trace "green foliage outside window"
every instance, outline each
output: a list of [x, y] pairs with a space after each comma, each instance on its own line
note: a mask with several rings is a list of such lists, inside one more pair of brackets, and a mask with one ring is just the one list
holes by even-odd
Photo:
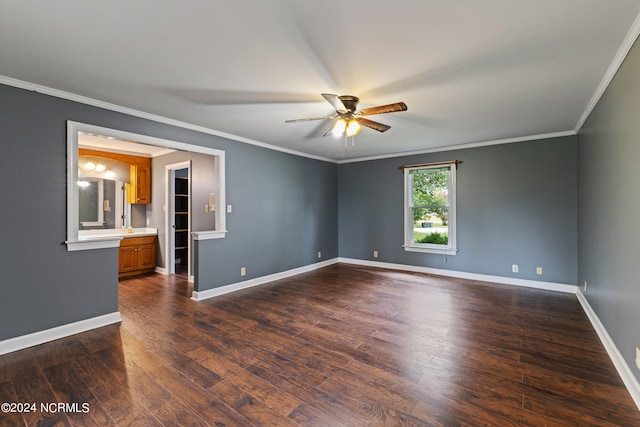
[[433, 232], [428, 234], [422, 238], [416, 239], [415, 243], [424, 243], [433, 244], [448, 245], [448, 235], [444, 234], [441, 234], [437, 232]]
[[448, 187], [449, 175], [448, 168], [444, 169], [421, 169], [412, 172], [413, 184], [413, 215], [414, 221], [427, 220], [433, 215], [439, 217], [445, 227], [448, 223], [448, 216], [449, 212], [448, 205]]

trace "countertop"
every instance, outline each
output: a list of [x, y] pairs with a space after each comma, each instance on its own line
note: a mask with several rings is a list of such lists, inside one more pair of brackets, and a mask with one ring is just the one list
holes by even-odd
[[130, 232], [126, 229], [107, 229], [85, 230], [80, 230], [78, 233], [78, 238], [80, 241], [89, 240], [98, 240], [118, 238], [124, 238], [148, 236], [153, 236], [157, 235], [157, 228], [143, 227], [145, 228], [133, 228], [133, 232]]

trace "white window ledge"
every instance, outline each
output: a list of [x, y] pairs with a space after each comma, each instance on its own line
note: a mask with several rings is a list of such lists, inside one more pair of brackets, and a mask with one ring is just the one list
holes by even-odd
[[457, 251], [456, 249], [446, 248], [425, 247], [419, 246], [415, 246], [403, 245], [405, 251], [414, 252], [430, 253], [446, 255], [456, 255]]
[[118, 238], [111, 237], [113, 238], [97, 239], [86, 240], [78, 241], [66, 241], [65, 243], [68, 251], [76, 251], [89, 250], [109, 248], [115, 248], [119, 247], [122, 237], [116, 237]]
[[215, 231], [211, 230], [213, 231], [204, 231], [192, 232], [193, 239], [199, 241], [204, 240], [208, 240], [224, 238], [226, 237], [227, 230], [221, 231]]

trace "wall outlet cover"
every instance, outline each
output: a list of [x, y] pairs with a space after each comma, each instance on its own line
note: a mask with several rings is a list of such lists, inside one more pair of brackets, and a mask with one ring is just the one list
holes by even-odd
[[536, 274], [538, 275], [542, 275], [543, 273], [542, 267], [537, 267], [536, 270]]
[[519, 266], [517, 264], [513, 264], [512, 267], [512, 272], [514, 273], [518, 273], [519, 271]]
[[636, 347], [636, 359], [635, 359], [638, 369], [640, 369], [640, 348]]
[[376, 250], [374, 250], [373, 253], [374, 258], [377, 258], [378, 256], [378, 251]]

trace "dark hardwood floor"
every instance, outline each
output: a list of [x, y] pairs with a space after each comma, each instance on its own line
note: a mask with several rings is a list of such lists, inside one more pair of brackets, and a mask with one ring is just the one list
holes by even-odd
[[223, 426], [355, 426], [378, 425], [437, 426], [469, 425], [590, 426], [639, 426], [640, 415], [574, 295], [424, 275], [338, 264], [308, 273], [197, 303], [189, 298], [191, 290], [184, 279], [159, 275], [124, 280], [119, 284], [122, 324], [109, 326], [0, 357], [0, 402], [88, 403], [89, 412], [63, 412], [0, 413], [0, 425], [43, 425], [106, 426], [110, 425]]

